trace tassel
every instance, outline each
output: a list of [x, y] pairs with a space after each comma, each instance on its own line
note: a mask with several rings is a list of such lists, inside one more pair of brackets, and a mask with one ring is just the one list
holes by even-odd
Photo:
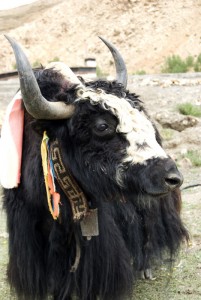
[[59, 214], [60, 194], [56, 192], [56, 189], [54, 179], [54, 171], [52, 165], [52, 164], [49, 153], [49, 144], [48, 146], [49, 139], [45, 131], [43, 135], [43, 137], [41, 145], [41, 150], [42, 164], [46, 189], [48, 206], [51, 214], [54, 219], [56, 220], [59, 216]]

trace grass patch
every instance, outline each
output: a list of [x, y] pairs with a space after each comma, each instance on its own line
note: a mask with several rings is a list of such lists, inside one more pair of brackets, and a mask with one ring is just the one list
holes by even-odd
[[174, 135], [174, 131], [172, 129], [166, 128], [162, 128], [160, 131], [163, 141], [164, 140], [168, 141], [172, 139]]
[[201, 117], [201, 109], [200, 107], [187, 102], [186, 103], [180, 104], [177, 106], [178, 111], [182, 114], [185, 115], [189, 115], [197, 117]]
[[185, 157], [189, 159], [191, 161], [192, 165], [196, 167], [200, 167], [201, 165], [201, 153], [198, 151], [193, 150], [189, 150], [185, 155]]

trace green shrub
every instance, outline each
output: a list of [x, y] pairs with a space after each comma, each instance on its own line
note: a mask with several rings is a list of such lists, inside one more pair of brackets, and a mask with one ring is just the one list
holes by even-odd
[[185, 115], [189, 115], [197, 117], [201, 117], [201, 108], [199, 106], [193, 105], [192, 104], [187, 102], [188, 103], [179, 104], [177, 107], [178, 111], [182, 114]]
[[184, 73], [188, 71], [188, 68], [186, 62], [182, 60], [180, 56], [178, 55], [172, 55], [172, 56], [167, 58], [163, 67], [162, 68], [162, 73]]
[[34, 63], [33, 61], [32, 67], [35, 68], [42, 66], [41, 65], [41, 64], [37, 59]]
[[196, 72], [200, 72], [201, 70], [201, 54], [199, 54], [194, 64], [194, 71]]
[[108, 74], [103, 72], [99, 66], [97, 66], [96, 69], [96, 76], [99, 78], [103, 78], [108, 76]]
[[49, 63], [52, 62], [59, 62], [60, 61], [59, 57], [55, 56], [57, 57], [54, 57], [51, 61], [50, 59]]
[[134, 75], [145, 75], [147, 73], [143, 70], [139, 70], [135, 72]]
[[198, 151], [194, 150], [191, 150], [187, 151], [186, 155], [184, 156], [190, 160], [193, 166], [200, 167], [201, 165], [201, 153]]
[[194, 65], [194, 57], [190, 55], [190, 56], [187, 57], [185, 63], [186, 61], [186, 65], [188, 68], [192, 68]]
[[196, 62], [194, 65], [194, 71], [196, 72], [200, 72], [201, 70], [201, 65], [200, 67], [199, 63]]
[[164, 73], [183, 73], [194, 70], [196, 72], [201, 72], [201, 53], [195, 58], [191, 55], [189, 55], [186, 59], [182, 59], [179, 55], [173, 55], [167, 58], [166, 59], [164, 64], [161, 69], [161, 72]]
[[201, 52], [198, 56], [196, 62], [197, 60], [197, 64], [198, 62], [201, 66]]

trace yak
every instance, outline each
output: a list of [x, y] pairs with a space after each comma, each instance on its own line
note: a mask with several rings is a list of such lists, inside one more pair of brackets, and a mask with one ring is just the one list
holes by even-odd
[[20, 88], [24, 114], [24, 123], [20, 181], [16, 187], [4, 188], [4, 207], [6, 211], [9, 237], [9, 261], [7, 269], [8, 282], [20, 300], [44, 300], [50, 297], [55, 300], [68, 300], [73, 299], [88, 300], [103, 299], [101, 300], [123, 299], [132, 295], [134, 285], [140, 274], [146, 278], [150, 278], [152, 264], [168, 255], [172, 261], [184, 240], [188, 240], [188, 233], [180, 217], [181, 201], [180, 188], [183, 178], [175, 163], [163, 148], [159, 132], [143, 106], [142, 102], [137, 95], [127, 90], [127, 72], [125, 63], [120, 53], [112, 43], [101, 37], [113, 56], [116, 70], [116, 79], [111, 81], [101, 79], [88, 81], [76, 76], [65, 63], [58, 62], [33, 70], [20, 45], [13, 39], [7, 36], [15, 55], [20, 81]]

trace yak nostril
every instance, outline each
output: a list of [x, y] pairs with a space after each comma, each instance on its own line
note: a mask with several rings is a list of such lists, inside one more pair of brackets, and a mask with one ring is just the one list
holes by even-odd
[[183, 177], [182, 175], [178, 173], [179, 174], [168, 174], [165, 178], [165, 182], [166, 184], [171, 190], [176, 188], [177, 187], [181, 186], [181, 185], [183, 182]]

